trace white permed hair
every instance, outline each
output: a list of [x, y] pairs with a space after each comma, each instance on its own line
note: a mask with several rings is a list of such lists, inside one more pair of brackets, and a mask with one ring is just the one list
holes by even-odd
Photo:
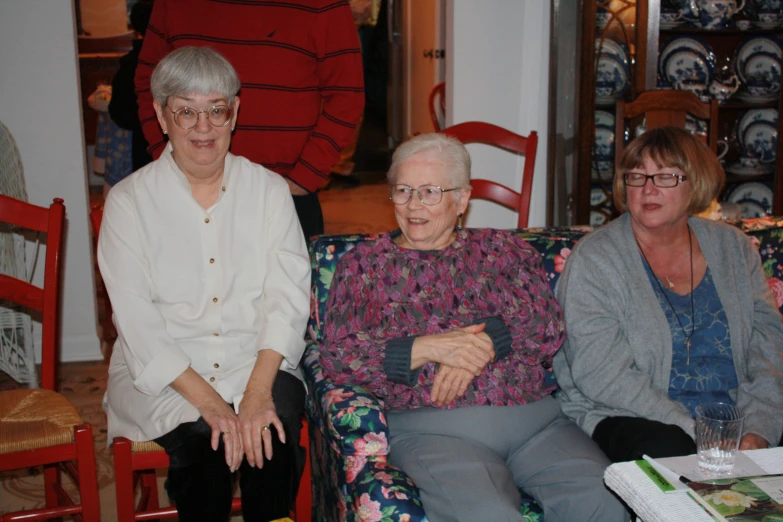
[[439, 133], [430, 133], [416, 136], [402, 143], [395, 151], [392, 158], [392, 163], [387, 174], [389, 184], [396, 184], [396, 171], [399, 165], [416, 155], [431, 155], [444, 162], [451, 181], [454, 187], [468, 188], [470, 182], [471, 168], [471, 161], [469, 153], [463, 144], [455, 138]]
[[172, 96], [186, 96], [192, 94], [199, 94], [203, 95], [218, 94], [226, 98], [230, 106], [241, 86], [238, 76], [234, 68], [227, 59], [212, 49], [205, 47], [195, 47], [191, 46], [178, 49], [165, 56], [158, 64], [154, 70], [151, 79], [151, 92], [154, 99], [162, 106], [166, 106], [168, 98]]

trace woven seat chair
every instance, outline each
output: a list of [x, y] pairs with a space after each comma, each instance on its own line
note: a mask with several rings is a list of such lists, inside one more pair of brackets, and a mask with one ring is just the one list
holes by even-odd
[[[99, 505], [94, 449], [91, 426], [83, 423], [77, 410], [67, 399], [55, 391], [55, 367], [57, 355], [59, 312], [60, 258], [65, 208], [61, 199], [56, 199], [48, 209], [0, 195], [0, 222], [47, 234], [44, 279], [43, 289], [6, 274], [0, 274], [0, 299], [42, 313], [42, 352], [41, 389], [23, 389], [0, 392], [0, 471], [40, 466], [44, 468], [45, 507], [1, 515], [2, 522], [43, 520], [71, 515], [84, 522], [100, 522]], [[61, 485], [61, 468], [65, 469], [78, 484], [80, 496], [78, 503], [69, 497]]]

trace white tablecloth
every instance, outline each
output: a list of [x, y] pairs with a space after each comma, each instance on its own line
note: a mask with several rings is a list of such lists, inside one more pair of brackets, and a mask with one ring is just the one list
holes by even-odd
[[[611, 465], [606, 470], [604, 476], [605, 483], [623, 499], [644, 522], [715, 522], [699, 504], [688, 496], [686, 491], [663, 493], [638, 466], [635, 462], [623, 462]], [[783, 447], [769, 449], [744, 451], [744, 453], [768, 473], [783, 473]]]

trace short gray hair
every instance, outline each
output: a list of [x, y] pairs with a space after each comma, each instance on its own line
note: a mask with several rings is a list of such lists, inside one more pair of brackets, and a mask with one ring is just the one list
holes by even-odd
[[455, 187], [467, 188], [470, 184], [471, 166], [470, 156], [464, 145], [458, 139], [439, 133], [430, 133], [416, 136], [406, 141], [395, 150], [392, 159], [392, 163], [387, 174], [388, 184], [394, 184], [396, 180], [396, 170], [400, 164], [416, 155], [429, 154], [436, 156], [446, 164], [450, 179]]
[[165, 56], [155, 68], [151, 77], [151, 92], [154, 100], [162, 106], [166, 106], [169, 97], [193, 94], [209, 95], [214, 93], [225, 97], [231, 105], [241, 86], [237, 73], [229, 61], [216, 51], [210, 48], [189, 46], [178, 49]]

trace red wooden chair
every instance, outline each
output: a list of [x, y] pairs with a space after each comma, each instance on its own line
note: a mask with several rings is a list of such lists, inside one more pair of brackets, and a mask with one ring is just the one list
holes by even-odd
[[[434, 86], [429, 95], [429, 111], [433, 126], [435, 132], [439, 132], [443, 129], [440, 123], [440, 115], [445, 119], [446, 114], [445, 95], [445, 82], [441, 82]], [[438, 114], [438, 106], [440, 110]]]
[[525, 156], [523, 171], [521, 192], [517, 192], [505, 186], [493, 181], [477, 179], [471, 179], [472, 193], [472, 198], [486, 199], [516, 210], [518, 214], [517, 228], [523, 228], [527, 227], [537, 146], [538, 139], [536, 131], [532, 131], [527, 137], [517, 134], [498, 126], [483, 122], [465, 122], [444, 129], [440, 132], [451, 136], [463, 143], [483, 143]]
[[[177, 517], [176, 507], [160, 507], [157, 488], [156, 469], [166, 469], [169, 465], [169, 459], [163, 448], [154, 442], [133, 442], [123, 437], [116, 437], [113, 442], [116, 494], [117, 498], [118, 522], [132, 522], [136, 521], [173, 518]], [[301, 479], [293, 516], [296, 522], [311, 522], [312, 498], [310, 468], [310, 456], [308, 440], [307, 422], [303, 420], [303, 424], [300, 434], [300, 442], [307, 449], [304, 473]], [[241, 498], [234, 498], [232, 502], [232, 511], [239, 511], [241, 507]], [[133, 506], [136, 487], [140, 487], [141, 495], [138, 504]]]
[[[70, 516], [84, 522], [100, 522], [99, 503], [94, 448], [91, 427], [83, 422], [78, 412], [67, 399], [55, 391], [55, 370], [59, 330], [60, 270], [63, 224], [65, 209], [62, 199], [57, 198], [49, 208], [40, 207], [5, 196], [0, 195], [0, 221], [24, 229], [45, 233], [47, 237], [43, 289], [10, 276], [0, 274], [0, 300], [9, 301], [42, 314], [42, 389], [22, 389], [0, 392], [0, 471], [40, 466], [44, 468], [45, 507], [0, 516], [1, 522], [42, 520]], [[70, 498], [61, 486], [61, 466], [78, 484], [80, 495], [79, 503]]]
[[[104, 310], [103, 316], [100, 321], [101, 333], [101, 352], [107, 360], [110, 355], [110, 348], [111, 344], [117, 337], [117, 332], [112, 319], [112, 307], [105, 287], [102, 282], [99, 290]], [[94, 204], [91, 206], [90, 219], [91, 227], [93, 234], [93, 245], [97, 253], [97, 247], [98, 235], [103, 213], [103, 204]]]
[[[159, 501], [156, 469], [168, 469], [169, 459], [162, 447], [153, 441], [134, 442], [124, 437], [116, 437], [113, 442], [114, 464], [118, 522], [130, 522], [146, 520], [177, 518], [176, 507], [160, 507]], [[307, 450], [305, 467], [296, 501], [294, 514], [296, 522], [310, 522], [312, 501], [310, 469], [310, 458], [306, 420], [300, 432], [300, 440]], [[90, 219], [96, 243], [103, 215], [103, 206], [96, 204], [91, 207]], [[234, 498], [232, 502], [232, 511], [239, 511], [241, 507], [241, 498]], [[111, 306], [107, 294], [106, 301], [108, 322], [111, 322]], [[138, 505], [135, 501], [137, 487], [141, 490]]]
[[713, 152], [717, 154], [718, 129], [718, 102], [714, 100], [707, 102], [703, 102], [693, 93], [687, 91], [669, 90], [654, 90], [640, 93], [636, 99], [630, 102], [620, 100], [616, 103], [615, 132], [615, 164], [619, 162], [625, 147], [624, 135], [627, 120], [640, 120], [644, 117], [646, 121], [646, 130], [664, 126], [686, 127], [686, 118], [689, 113], [693, 117], [708, 121], [709, 128], [706, 140], [708, 145]]

